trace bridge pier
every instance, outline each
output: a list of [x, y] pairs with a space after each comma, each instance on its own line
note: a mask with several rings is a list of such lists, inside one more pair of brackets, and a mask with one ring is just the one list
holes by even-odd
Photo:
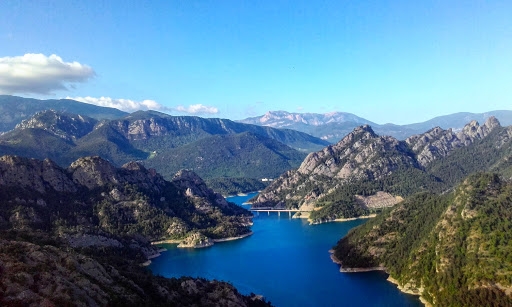
[[289, 215], [289, 219], [290, 218], [292, 217], [291, 212], [292, 211], [288, 211]]
[[266, 211], [268, 212], [268, 217], [270, 215], [270, 211]]
[[281, 211], [278, 211], [278, 215], [280, 218], [280, 215]]

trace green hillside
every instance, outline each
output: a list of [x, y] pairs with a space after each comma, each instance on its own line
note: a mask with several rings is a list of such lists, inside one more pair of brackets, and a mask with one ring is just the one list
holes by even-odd
[[512, 268], [512, 183], [499, 178], [497, 174], [477, 174], [469, 177], [452, 192], [441, 196], [427, 193], [417, 194], [352, 231], [347, 236], [340, 240], [334, 249], [334, 257], [342, 264], [342, 269], [357, 268], [385, 267], [390, 274], [405, 290], [420, 294], [426, 301], [439, 306], [511, 306]]
[[274, 178], [289, 169], [297, 167], [305, 157], [305, 153], [300, 152], [274, 140], [251, 133], [247, 132], [239, 134], [219, 135], [210, 136], [178, 148], [156, 153], [153, 157], [144, 162], [146, 166], [158, 169], [165, 176], [171, 176], [182, 168], [192, 170], [202, 177], [207, 179], [223, 177], [268, 178]]

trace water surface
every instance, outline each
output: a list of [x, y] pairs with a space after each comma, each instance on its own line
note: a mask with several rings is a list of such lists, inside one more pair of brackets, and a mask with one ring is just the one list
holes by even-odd
[[[331, 261], [328, 251], [343, 236], [352, 228], [365, 222], [365, 220], [331, 223], [310, 226], [304, 219], [289, 219], [288, 214], [261, 213], [254, 218], [253, 235], [240, 240], [218, 243], [211, 247], [202, 249], [179, 249], [172, 245], [167, 245], [168, 251], [153, 260], [149, 267], [154, 273], [169, 277], [189, 276], [228, 281], [238, 288], [244, 294], [254, 293], [263, 295], [276, 306], [422, 306], [417, 297], [401, 293], [394, 285], [386, 281], [387, 276], [384, 272], [340, 273], [339, 266]], [[256, 194], [232, 197], [227, 200], [241, 204]]]

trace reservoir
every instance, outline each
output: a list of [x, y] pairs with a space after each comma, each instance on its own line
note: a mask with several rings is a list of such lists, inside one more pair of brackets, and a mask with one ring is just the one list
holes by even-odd
[[[253, 235], [239, 240], [217, 243], [213, 247], [198, 249], [182, 249], [172, 245], [165, 246], [168, 250], [159, 257], [153, 259], [149, 267], [154, 274], [170, 277], [190, 276], [227, 281], [231, 283], [243, 294], [255, 293], [262, 295], [275, 306], [422, 306], [418, 297], [402, 293], [391, 283], [386, 281], [387, 275], [383, 272], [339, 273], [339, 266], [331, 261], [328, 251], [352, 228], [365, 222], [365, 220], [329, 223], [310, 226], [304, 219], [289, 219], [288, 214], [266, 213], [262, 212], [254, 216]], [[231, 197], [226, 199], [248, 208], [250, 207], [241, 204], [256, 194]]]

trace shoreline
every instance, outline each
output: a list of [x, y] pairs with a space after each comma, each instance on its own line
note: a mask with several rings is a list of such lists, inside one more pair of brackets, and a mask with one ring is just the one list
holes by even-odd
[[349, 218], [338, 218], [336, 219], [319, 222], [313, 222], [313, 221], [308, 219], [309, 224], [312, 225], [316, 225], [333, 222], [343, 222], [356, 220], [361, 219], [366, 219], [373, 218], [377, 216], [377, 214], [369, 214], [371, 215], [367, 215]]
[[356, 268], [343, 268], [342, 263], [339, 259], [334, 256], [334, 250], [329, 250], [331, 260], [340, 266], [339, 272], [344, 273], [356, 273], [361, 272], [382, 271], [389, 275], [386, 280], [387, 281], [395, 285], [400, 292], [411, 295], [418, 296], [420, 301], [424, 306], [429, 307], [433, 307], [430, 303], [423, 298], [419, 289], [415, 290], [419, 292], [416, 292], [410, 289], [407, 289], [400, 285], [399, 282], [390, 275], [386, 267], [382, 267]]

